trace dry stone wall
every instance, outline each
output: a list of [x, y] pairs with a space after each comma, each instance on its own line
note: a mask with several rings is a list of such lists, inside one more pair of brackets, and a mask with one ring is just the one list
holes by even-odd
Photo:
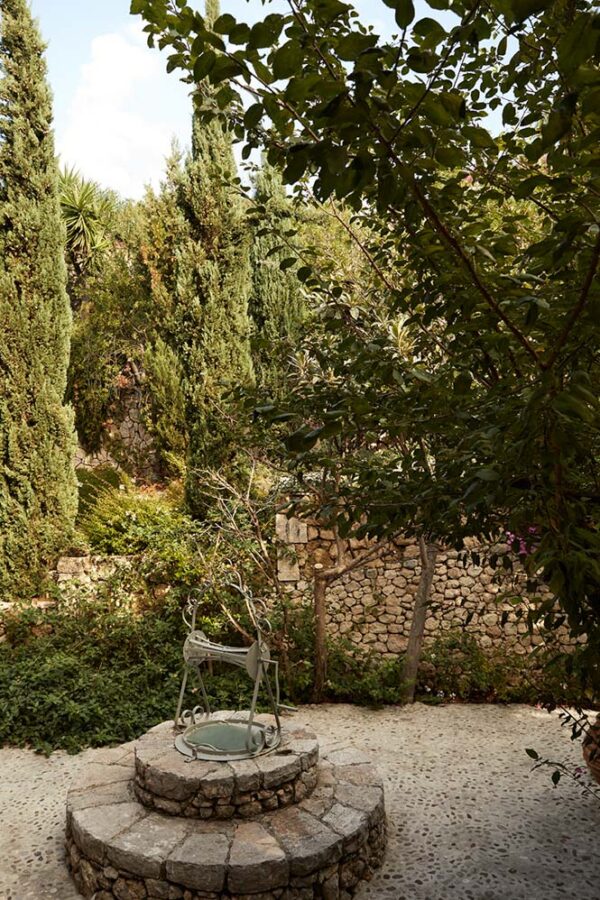
[[[421, 573], [419, 545], [415, 542], [399, 547], [380, 559], [376, 558], [330, 582], [327, 593], [328, 629], [332, 636], [346, 638], [359, 648], [390, 658], [406, 650], [414, 604]], [[540, 633], [529, 634], [527, 625], [510, 599], [523, 591], [525, 577], [523, 572], [499, 580], [498, 571], [485, 562], [483, 552], [481, 565], [464, 564], [456, 550], [445, 550], [438, 554], [431, 596], [431, 607], [425, 625], [425, 641], [429, 643], [444, 633], [461, 630], [474, 637], [483, 649], [501, 647], [505, 652], [525, 655], [544, 640]], [[305, 523], [279, 514], [276, 525], [279, 544], [278, 577], [293, 600], [299, 603], [310, 599], [315, 570], [335, 567], [338, 563], [338, 547], [332, 532], [313, 523]], [[367, 545], [350, 540], [349, 555], [363, 553]], [[566, 629], [558, 636], [559, 644], [570, 645]]]
[[159, 466], [153, 440], [146, 427], [144, 419], [143, 375], [138, 372], [134, 374], [128, 366], [119, 375], [117, 383], [117, 395], [112, 405], [110, 416], [104, 424], [102, 436], [102, 447], [94, 453], [88, 453], [82, 446], [78, 447], [75, 457], [75, 468], [89, 470], [106, 467], [121, 469], [144, 482], [153, 482], [159, 480]]

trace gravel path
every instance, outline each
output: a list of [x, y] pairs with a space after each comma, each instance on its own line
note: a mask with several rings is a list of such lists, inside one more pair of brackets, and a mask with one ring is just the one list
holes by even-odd
[[[600, 802], [581, 795], [580, 787], [564, 779], [555, 790], [546, 769], [533, 773], [524, 747], [532, 747], [553, 758], [581, 765], [580, 746], [572, 743], [555, 715], [523, 706], [480, 706], [458, 705], [431, 707], [418, 704], [410, 708], [387, 708], [375, 711], [344, 705], [302, 708], [296, 719], [309, 723], [320, 737], [323, 748], [334, 740], [369, 752], [385, 779], [390, 830], [386, 861], [381, 871], [358, 892], [357, 900], [553, 900], [568, 898], [600, 900], [600, 857], [597, 832], [600, 825]], [[65, 794], [72, 776], [96, 755], [92, 749], [72, 758], [60, 752], [47, 759], [28, 751], [3, 748], [0, 752], [0, 899], [5, 900], [77, 900], [78, 896], [63, 866], [62, 851]]]

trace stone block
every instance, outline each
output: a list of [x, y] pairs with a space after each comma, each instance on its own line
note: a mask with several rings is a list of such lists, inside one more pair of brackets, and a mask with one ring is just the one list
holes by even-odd
[[228, 798], [232, 796], [234, 789], [234, 776], [232, 768], [228, 764], [220, 763], [219, 767], [210, 772], [203, 777], [201, 783], [202, 796], [209, 799]]
[[137, 803], [115, 805], [94, 807], [73, 811], [70, 821], [70, 830], [76, 845], [84, 856], [98, 863], [103, 863], [107, 842], [123, 829], [128, 827], [147, 814]]
[[335, 778], [343, 784], [349, 784], [359, 786], [375, 786], [379, 789], [382, 789], [382, 781], [376, 769], [368, 762], [357, 764], [348, 764], [336, 765], [334, 769]]
[[[211, 779], [218, 773], [218, 780], [227, 773], [230, 777], [230, 795], [233, 784], [233, 775], [226, 765], [223, 769], [218, 769], [215, 763], [199, 763], [198, 767], [189, 764], [183, 756], [174, 747], [170, 747], [160, 755], [147, 752], [145, 747], [137, 747], [136, 752], [136, 770], [143, 773], [143, 787], [151, 793], [170, 800], [181, 801], [190, 799], [199, 790], [201, 782], [212, 783]], [[160, 744], [155, 749], [160, 750]], [[224, 796], [221, 794], [213, 796]]]
[[306, 544], [308, 541], [308, 528], [306, 523], [297, 518], [292, 518], [288, 520], [287, 537], [288, 542], [294, 544]]
[[261, 773], [262, 779], [262, 783], [265, 788], [272, 788], [277, 787], [299, 775], [301, 770], [301, 763], [299, 758], [295, 756], [289, 756], [267, 755], [256, 759], [257, 768]]
[[382, 788], [378, 786], [346, 784], [341, 783], [335, 787], [334, 794], [336, 800], [343, 804], [364, 812], [369, 816], [369, 824], [372, 828], [384, 819], [384, 800]]
[[120, 782], [127, 782], [131, 779], [132, 773], [127, 767], [113, 764], [93, 763], [84, 768], [78, 775], [73, 783], [72, 791], [82, 791], [97, 787], [109, 785], [114, 785]]
[[61, 575], [80, 576], [87, 574], [86, 563], [86, 558], [82, 557], [63, 557], [58, 560], [56, 571]]
[[358, 845], [366, 840], [369, 826], [368, 816], [365, 811], [346, 806], [336, 802], [327, 813], [323, 816], [322, 821], [330, 828], [344, 838], [344, 843], [345, 847], [350, 842], [354, 845]]
[[184, 840], [189, 829], [186, 821], [151, 814], [111, 840], [107, 850], [107, 857], [115, 866], [142, 877], [159, 878], [162, 874], [164, 861], [175, 847]]
[[295, 582], [300, 580], [300, 570], [297, 560], [291, 558], [287, 555], [282, 553], [278, 553], [277, 562], [277, 576], [279, 581], [284, 582]]
[[326, 753], [327, 762], [335, 767], [348, 766], [369, 766], [370, 762], [369, 757], [364, 753], [351, 747], [346, 747], [342, 746], [333, 748]]
[[123, 878], [119, 878], [115, 883], [113, 887], [113, 893], [117, 900], [145, 900], [147, 893], [145, 885], [141, 882]]
[[131, 792], [129, 781], [120, 781], [111, 784], [88, 788], [83, 790], [71, 790], [68, 795], [67, 804], [68, 811], [85, 809], [91, 807], [110, 805], [121, 803], [131, 802], [133, 799]]
[[167, 877], [171, 880], [199, 891], [222, 891], [225, 885], [227, 860], [230, 852], [231, 839], [228, 833], [220, 831], [198, 831], [189, 835], [181, 845], [172, 851], [166, 863]]
[[287, 885], [289, 876], [289, 868], [285, 854], [276, 839], [258, 822], [241, 823], [237, 828], [233, 839], [228, 863], [227, 886], [231, 893], [246, 892], [251, 887], [254, 892], [270, 890]]
[[270, 818], [270, 827], [279, 844], [284, 850], [289, 861], [291, 874], [296, 877], [308, 875], [319, 869], [336, 862], [341, 857], [342, 838], [316, 818], [299, 808], [292, 807]]
[[96, 891], [99, 885], [98, 876], [98, 872], [88, 860], [82, 858], [79, 869], [79, 874], [81, 881], [81, 889], [84, 897], [92, 897]]
[[262, 803], [258, 799], [250, 802], [242, 804], [237, 807], [237, 814], [243, 818], [248, 819], [257, 817], [263, 810]]

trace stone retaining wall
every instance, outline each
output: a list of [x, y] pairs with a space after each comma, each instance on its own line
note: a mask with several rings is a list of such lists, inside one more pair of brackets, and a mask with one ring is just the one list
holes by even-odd
[[57, 583], [65, 589], [72, 586], [94, 588], [113, 577], [118, 571], [127, 569], [131, 567], [131, 559], [126, 556], [95, 556], [91, 555], [79, 557], [63, 557], [58, 560], [57, 567], [54, 575]]
[[[489, 650], [497, 646], [507, 652], [525, 655], [544, 640], [540, 632], [530, 635], [521, 610], [510, 599], [523, 591], [526, 577], [517, 565], [516, 574], [502, 578], [482, 557], [480, 565], [462, 562], [457, 551], [447, 550], [438, 554], [431, 596], [431, 607], [425, 625], [425, 641], [430, 643], [444, 633], [461, 630], [475, 638], [481, 647]], [[391, 658], [406, 649], [421, 570], [419, 547], [416, 542], [398, 548], [382, 559], [374, 559], [333, 581], [327, 591], [328, 628], [331, 636], [347, 638], [358, 648]], [[315, 569], [334, 567], [338, 561], [338, 549], [333, 533], [327, 529], [279, 515], [277, 519], [277, 534], [279, 542], [278, 576], [291, 598], [298, 603], [310, 599]], [[552, 636], [562, 646], [573, 646], [565, 628]], [[350, 540], [348, 555], [361, 553], [368, 545]]]
[[[524, 592], [525, 576], [516, 564], [515, 574], [502, 576], [482, 557], [480, 564], [464, 563], [454, 549], [438, 553], [431, 597], [431, 607], [425, 625], [425, 642], [429, 643], [446, 633], [460, 630], [474, 637], [483, 649], [501, 648], [505, 652], [525, 655], [545, 640], [540, 631], [530, 634], [523, 615], [523, 604], [510, 601]], [[383, 558], [370, 561], [332, 582], [327, 591], [328, 628], [332, 636], [346, 638], [359, 648], [391, 659], [406, 648], [421, 571], [419, 548], [416, 543], [408, 543]], [[277, 535], [279, 540], [278, 577], [294, 602], [311, 602], [315, 567], [331, 567], [337, 563], [337, 546], [333, 534], [326, 529], [282, 516], [277, 516]], [[66, 557], [59, 560], [56, 577], [63, 590], [83, 586], [92, 589], [132, 563], [127, 557]], [[555, 646], [567, 648], [574, 646], [565, 627], [550, 635]], [[169, 592], [169, 585], [157, 584], [152, 588], [157, 599]], [[365, 547], [351, 540], [350, 553], [360, 553]]]

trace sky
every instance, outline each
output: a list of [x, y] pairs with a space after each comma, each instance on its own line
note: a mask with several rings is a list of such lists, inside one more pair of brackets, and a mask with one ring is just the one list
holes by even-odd
[[139, 19], [129, 15], [129, 0], [31, 0], [32, 9], [39, 22], [44, 39], [48, 45], [47, 58], [50, 83], [53, 91], [57, 149], [63, 164], [77, 168], [83, 175], [130, 198], [140, 198], [147, 183], [158, 186], [174, 136], [184, 145], [189, 141], [191, 106], [188, 87], [180, 82], [176, 74], [168, 75], [165, 70], [165, 56], [147, 47]]
[[[191, 103], [188, 86], [183, 84], [176, 73], [166, 74], [166, 55], [147, 47], [140, 18], [129, 15], [129, 0], [29, 0], [48, 46], [47, 57], [50, 83], [53, 91], [57, 148], [62, 164], [76, 168], [85, 176], [129, 198], [140, 199], [147, 184], [158, 187], [164, 170], [164, 162], [174, 138], [184, 147], [188, 145], [191, 131]], [[374, 26], [376, 31], [390, 34], [394, 30], [393, 13], [381, 0], [354, 0], [363, 21]], [[266, 13], [261, 0], [222, 0], [222, 10], [248, 22]]]

